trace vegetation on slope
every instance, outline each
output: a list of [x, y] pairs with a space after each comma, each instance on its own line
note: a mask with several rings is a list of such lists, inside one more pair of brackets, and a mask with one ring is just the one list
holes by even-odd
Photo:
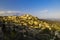
[[[18, 16], [0, 16], [0, 26], [2, 27], [2, 31], [4, 35], [4, 40], [45, 40], [56, 39], [54, 38], [57, 34], [54, 32], [58, 31], [60, 31], [60, 26], [56, 23], [51, 23], [41, 20], [38, 18], [28, 14], [24, 14], [26, 15]], [[57, 33], [58, 33], [59, 32], [57, 32]], [[46, 37], [45, 38], [45, 36], [46, 36]], [[59, 38], [59, 37], [58, 36], [58, 38]]]

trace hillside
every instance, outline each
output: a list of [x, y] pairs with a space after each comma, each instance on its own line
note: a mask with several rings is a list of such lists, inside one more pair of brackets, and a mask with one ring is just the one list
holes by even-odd
[[[29, 40], [29, 38], [34, 38], [34, 40], [37, 40], [35, 39], [35, 36], [37, 39], [40, 39], [40, 38], [43, 40], [42, 36], [43, 37], [44, 34], [44, 38], [46, 36], [46, 38], [45, 38], [46, 40], [50, 40], [51, 37], [55, 37], [51, 35], [55, 35], [55, 31], [60, 31], [60, 26], [59, 23], [53, 22], [53, 21], [49, 21], [49, 20], [43, 20], [43, 19], [40, 19], [38, 17], [35, 17], [29, 14], [21, 15], [21, 16], [0, 16], [0, 26], [2, 28], [2, 31], [3, 31], [4, 35], [6, 35], [4, 37], [5, 40], [15, 40], [15, 38], [18, 38], [19, 40], [23, 40], [18, 37], [21, 37], [22, 34], [24, 37], [23, 38], [27, 37], [26, 39]], [[12, 38], [10, 39], [10, 37]], [[23, 33], [21, 34], [21, 33]], [[28, 38], [28, 37], [30, 37]], [[47, 38], [47, 37], [49, 37]], [[52, 22], [53, 22], [53, 23]], [[41, 34], [41, 35], [40, 35]], [[9, 36], [10, 35], [10, 36]], [[18, 35], [18, 36], [17, 35]], [[19, 36], [20, 35], [20, 36]], [[49, 39], [48, 39], [49, 38]], [[17, 39], [16, 39], [17, 40]], [[32, 40], [33, 40], [33, 39]]]
[[[56, 22], [55, 21], [43, 20], [33, 16], [28, 14], [24, 14], [26, 15], [18, 16], [3, 16], [2, 19], [3, 20], [7, 23], [10, 22], [15, 24], [18, 25], [28, 26], [32, 28], [40, 28], [43, 29], [48, 28], [50, 31], [52, 29], [52, 25], [55, 29], [59, 30], [60, 26], [59, 28], [60, 25]], [[1, 18], [1, 17], [0, 16], [0, 18]], [[55, 26], [56, 26], [56, 27], [55, 28]], [[41, 28], [41, 27], [42, 27], [43, 28]]]

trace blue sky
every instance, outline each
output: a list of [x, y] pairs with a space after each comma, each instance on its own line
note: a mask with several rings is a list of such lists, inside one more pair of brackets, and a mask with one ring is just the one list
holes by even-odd
[[[7, 13], [4, 12], [6, 12], [10, 12], [10, 14], [9, 13], [8, 14], [10, 15], [11, 13], [11, 16], [13, 11], [14, 11], [14, 14], [17, 10], [19, 12], [28, 13], [32, 15], [36, 16], [40, 18], [60, 18], [60, 0], [0, 0], [0, 15], [7, 15]], [[21, 14], [23, 13], [19, 13]]]

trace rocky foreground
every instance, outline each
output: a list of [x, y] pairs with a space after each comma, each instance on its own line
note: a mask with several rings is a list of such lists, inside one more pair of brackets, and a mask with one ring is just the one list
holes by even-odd
[[0, 30], [1, 36], [0, 34], [1, 38], [0, 36], [1, 40], [60, 40], [60, 32], [59, 34], [60, 30], [60, 27], [58, 26], [54, 23], [54, 24], [46, 22], [47, 21], [43, 21], [38, 18], [28, 14], [24, 14], [26, 15], [18, 16], [0, 16]]

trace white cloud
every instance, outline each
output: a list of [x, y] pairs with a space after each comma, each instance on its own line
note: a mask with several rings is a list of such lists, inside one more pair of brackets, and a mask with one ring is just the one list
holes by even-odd
[[0, 11], [0, 16], [7, 16], [18, 15], [22, 14], [22, 12], [20, 11]]
[[4, 11], [0, 11], [0, 14], [6, 13]]
[[20, 11], [0, 11], [0, 15], [2, 13], [20, 13]]
[[36, 11], [34, 15], [40, 18], [47, 18], [47, 14], [49, 14], [48, 10], [44, 9], [46, 10], [40, 10], [42, 11], [38, 10], [37, 13]]
[[48, 10], [43, 10], [41, 11], [39, 12], [41, 13], [48, 13]]

